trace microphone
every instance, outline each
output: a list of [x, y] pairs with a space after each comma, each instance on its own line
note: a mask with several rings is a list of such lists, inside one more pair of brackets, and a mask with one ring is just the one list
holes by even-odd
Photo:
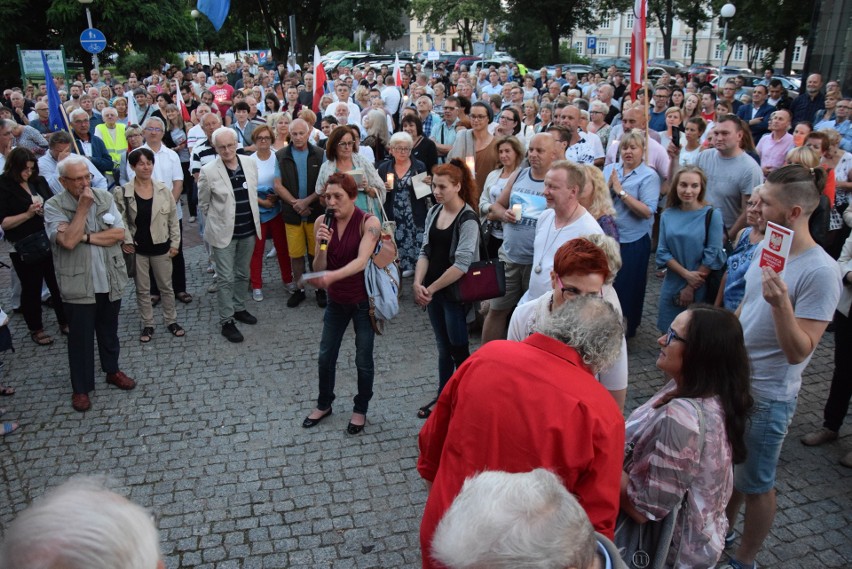
[[[330, 227], [330, 225], [333, 219], [335, 210], [330, 208], [326, 210], [323, 223], [326, 227]], [[320, 241], [320, 250], [323, 251], [327, 250], [328, 242], [325, 238]]]

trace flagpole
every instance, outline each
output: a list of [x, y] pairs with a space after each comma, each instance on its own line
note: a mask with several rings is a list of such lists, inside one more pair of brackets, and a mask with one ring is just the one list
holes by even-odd
[[80, 155], [85, 155], [81, 151], [77, 143], [76, 137], [70, 125], [71, 124], [68, 116], [64, 107], [60, 102], [59, 108], [64, 119], [66, 127], [66, 132], [71, 136], [72, 140], [76, 153]]
[[647, 165], [649, 158], [649, 131], [650, 109], [650, 105], [648, 85], [647, 41], [643, 41], [642, 49], [643, 53], [644, 71], [643, 87], [645, 94], [644, 100], [645, 108], [645, 161]]

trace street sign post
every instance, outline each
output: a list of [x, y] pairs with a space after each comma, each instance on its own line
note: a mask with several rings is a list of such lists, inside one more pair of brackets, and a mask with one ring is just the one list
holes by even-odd
[[588, 52], [593, 54], [596, 50], [597, 39], [596, 36], [587, 36], [586, 41], [586, 47]]
[[88, 28], [81, 33], [80, 40], [83, 49], [89, 53], [94, 54], [101, 53], [106, 47], [106, 39], [104, 33], [95, 28]]

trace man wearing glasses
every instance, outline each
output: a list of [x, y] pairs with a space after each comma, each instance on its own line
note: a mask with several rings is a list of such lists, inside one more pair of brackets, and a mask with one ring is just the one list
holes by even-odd
[[852, 124], [849, 119], [850, 110], [852, 110], [852, 99], [848, 98], [844, 98], [837, 103], [835, 110], [835, 119], [829, 121], [825, 121], [817, 125], [817, 130], [835, 129], [841, 136], [840, 148], [848, 152], [852, 152]]
[[103, 175], [112, 174], [113, 168], [113, 161], [108, 152], [102, 140], [92, 135], [90, 129], [90, 118], [87, 112], [83, 108], [78, 108], [71, 112], [69, 118], [76, 143], [76, 148], [75, 152], [80, 152], [88, 158]]
[[72, 154], [58, 163], [59, 180], [65, 190], [47, 201], [44, 208], [45, 229], [52, 244], [53, 256], [58, 282], [69, 323], [68, 350], [72, 389], [72, 407], [80, 413], [91, 408], [89, 393], [95, 389], [94, 336], [97, 338], [101, 366], [106, 375], [106, 382], [124, 390], [132, 390], [136, 382], [119, 369], [120, 343], [118, 337], [118, 318], [122, 297], [128, 278], [121, 247], [124, 237], [124, 225], [110, 193], [93, 188], [86, 158]]
[[37, 119], [30, 121], [29, 125], [36, 129], [43, 135], [47, 137], [51, 132], [49, 117], [49, 108], [46, 100], [41, 100], [35, 104], [34, 109], [37, 115]]
[[261, 231], [257, 197], [257, 184], [258, 176], [256, 162], [237, 155], [237, 135], [231, 128], [221, 127], [212, 133], [211, 139], [218, 158], [200, 168], [198, 180], [199, 207], [206, 221], [204, 240], [210, 244], [218, 278], [217, 302], [222, 335], [230, 342], [238, 343], [243, 341], [243, 336], [236, 327], [235, 320], [250, 325], [257, 323], [257, 319], [245, 309], [249, 293], [250, 260], [255, 246], [255, 238], [261, 239]]
[[432, 135], [430, 138], [435, 142], [437, 151], [439, 156], [439, 163], [446, 163], [446, 156], [452, 148], [456, 138], [459, 119], [458, 115], [460, 102], [456, 96], [449, 96], [445, 101], [443, 108], [443, 118], [437, 124], [432, 127]]
[[667, 128], [665, 117], [665, 113], [669, 106], [670, 93], [668, 88], [661, 86], [654, 89], [653, 102], [653, 107], [650, 113], [650, 117], [648, 125], [652, 130], [659, 132], [665, 131]]

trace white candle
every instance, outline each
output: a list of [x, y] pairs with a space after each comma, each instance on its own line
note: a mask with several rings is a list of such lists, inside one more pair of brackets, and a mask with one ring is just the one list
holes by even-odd
[[512, 209], [513, 213], [517, 221], [519, 221], [522, 217], [522, 212], [523, 208], [522, 204], [513, 204]]
[[395, 177], [393, 173], [388, 173], [386, 179], [389, 186], [393, 187], [394, 183]]
[[469, 156], [465, 158], [465, 163], [467, 167], [470, 171], [471, 175], [475, 177], [475, 159], [473, 156]]

